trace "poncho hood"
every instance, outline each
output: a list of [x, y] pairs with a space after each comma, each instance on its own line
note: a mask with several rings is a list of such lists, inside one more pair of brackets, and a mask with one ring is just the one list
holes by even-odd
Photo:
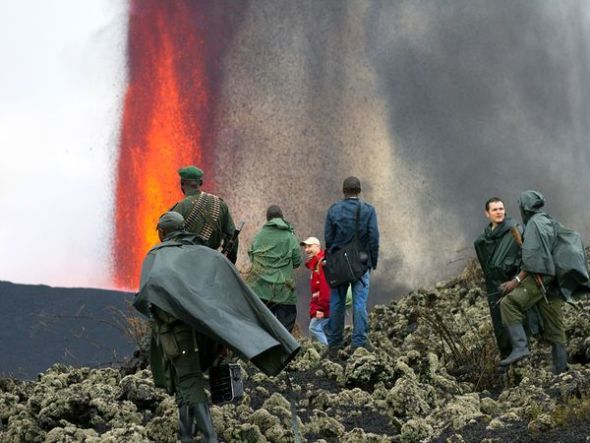
[[536, 191], [531, 190], [521, 192], [519, 199], [519, 206], [522, 218], [524, 223], [526, 224], [532, 215], [536, 213], [541, 213], [545, 203], [545, 200], [542, 194]]

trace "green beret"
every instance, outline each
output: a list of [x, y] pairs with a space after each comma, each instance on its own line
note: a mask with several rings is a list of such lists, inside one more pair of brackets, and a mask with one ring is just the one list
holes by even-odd
[[178, 170], [178, 172], [181, 178], [187, 180], [200, 180], [204, 174], [202, 170], [194, 166], [188, 166]]
[[184, 228], [184, 218], [181, 214], [176, 212], [171, 211], [163, 214], [159, 219], [157, 227], [162, 229], [167, 232], [171, 232], [181, 230]]

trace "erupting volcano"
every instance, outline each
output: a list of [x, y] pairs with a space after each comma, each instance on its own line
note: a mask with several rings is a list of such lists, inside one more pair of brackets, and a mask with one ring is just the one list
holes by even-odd
[[206, 169], [207, 159], [204, 150], [204, 128], [208, 119], [208, 102], [207, 83], [205, 70], [203, 16], [198, 8], [185, 2], [140, 1], [131, 2], [128, 35], [128, 62], [129, 82], [124, 104], [116, 185], [115, 228], [113, 258], [113, 280], [118, 288], [135, 289], [138, 283], [141, 263], [146, 253], [158, 240], [155, 228], [158, 217], [175, 203], [181, 196], [178, 183], [177, 169], [188, 164], [198, 164]]

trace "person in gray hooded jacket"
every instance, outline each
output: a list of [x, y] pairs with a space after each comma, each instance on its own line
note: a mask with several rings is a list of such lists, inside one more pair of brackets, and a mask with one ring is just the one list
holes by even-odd
[[557, 223], [542, 210], [545, 202], [544, 197], [537, 191], [523, 191], [519, 199], [519, 205], [525, 228], [522, 246], [522, 264], [520, 272], [511, 280], [504, 282], [501, 286], [504, 296], [500, 304], [502, 320], [507, 330], [512, 347], [511, 354], [500, 362], [500, 366], [507, 366], [528, 356], [530, 352], [528, 347], [527, 338], [522, 324], [525, 310], [537, 304], [543, 323], [543, 336], [552, 346], [553, 372], [557, 374], [567, 370], [567, 360], [565, 327], [562, 309], [563, 301], [552, 252], [557, 240]]

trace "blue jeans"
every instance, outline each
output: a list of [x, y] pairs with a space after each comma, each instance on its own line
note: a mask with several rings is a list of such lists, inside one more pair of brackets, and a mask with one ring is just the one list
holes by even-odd
[[327, 318], [312, 318], [309, 325], [309, 330], [313, 338], [325, 345], [328, 344], [326, 336], [324, 330], [324, 328], [327, 323], [329, 319]]
[[[352, 299], [353, 321], [352, 346], [361, 347], [366, 344], [369, 329], [368, 324], [368, 313], [366, 308], [369, 290], [370, 271], [367, 271], [360, 279], [352, 284]], [[348, 284], [332, 289], [330, 297], [330, 315], [328, 323], [325, 330], [329, 346], [342, 346], [346, 304], [346, 296]]]

